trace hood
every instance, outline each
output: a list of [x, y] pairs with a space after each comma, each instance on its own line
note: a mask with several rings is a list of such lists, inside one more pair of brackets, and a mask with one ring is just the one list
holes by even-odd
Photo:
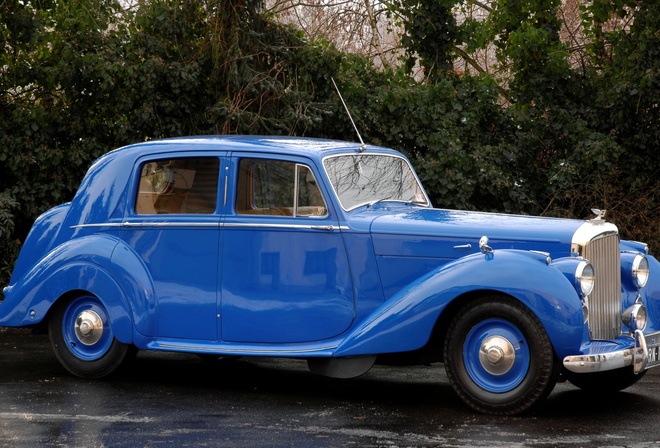
[[[554, 258], [569, 256], [571, 251], [571, 241], [576, 231], [585, 221], [552, 218], [436, 209], [402, 207], [400, 208], [384, 206], [381, 210], [373, 210], [372, 213], [381, 212], [371, 223], [371, 230], [376, 256], [406, 256], [440, 258], [455, 258], [479, 251], [479, 239], [486, 235], [489, 239], [489, 245], [494, 249], [515, 249], [548, 252]], [[388, 209], [391, 213], [384, 214]]]

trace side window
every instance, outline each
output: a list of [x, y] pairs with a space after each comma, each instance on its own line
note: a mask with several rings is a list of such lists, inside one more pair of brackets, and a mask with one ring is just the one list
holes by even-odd
[[219, 171], [219, 159], [207, 157], [205, 158], [183, 158], [165, 159], [150, 161], [143, 164], [140, 171], [140, 177], [135, 209], [136, 213], [141, 215], [164, 214], [213, 214], [216, 209]]
[[314, 217], [322, 217], [327, 216], [327, 208], [317, 182], [310, 168], [304, 165], [291, 162], [266, 159], [241, 159], [239, 166], [238, 184], [236, 202], [236, 213], [246, 215], [305, 216]]

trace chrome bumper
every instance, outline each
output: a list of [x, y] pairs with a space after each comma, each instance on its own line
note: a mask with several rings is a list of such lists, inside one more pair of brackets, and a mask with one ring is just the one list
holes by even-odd
[[660, 360], [658, 354], [660, 347], [660, 332], [644, 335], [641, 330], [636, 330], [634, 334], [634, 347], [606, 353], [583, 355], [566, 356], [563, 361], [564, 366], [569, 370], [576, 373], [591, 373], [618, 369], [632, 365], [635, 373], [639, 373], [646, 369], [660, 365]]

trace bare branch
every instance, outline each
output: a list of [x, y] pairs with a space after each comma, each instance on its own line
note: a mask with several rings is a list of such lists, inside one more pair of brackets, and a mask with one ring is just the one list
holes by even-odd
[[383, 58], [384, 53], [380, 42], [376, 16], [375, 15], [371, 4], [369, 0], [364, 0], [364, 4], [367, 11], [371, 28], [371, 44], [376, 51], [376, 54], [379, 58], [383, 67], [387, 67], [388, 65], [387, 61]]
[[469, 3], [473, 4], [482, 8], [490, 13], [494, 12], [493, 11], [493, 8], [488, 5], [477, 0], [468, 0], [468, 4]]
[[347, 5], [353, 2], [349, 0], [325, 2], [322, 1], [317, 3], [299, 2], [295, 2], [291, 0], [278, 0], [280, 1], [273, 2], [271, 7], [266, 8], [268, 12], [277, 14], [289, 10], [299, 8], [325, 8], [329, 7], [332, 8]]
[[[485, 69], [475, 60], [467, 53], [462, 49], [458, 47], [454, 46], [453, 49], [457, 54], [480, 73], [485, 74], [487, 73]], [[510, 101], [510, 98], [507, 90], [502, 87], [501, 85], [497, 84], [497, 87], [500, 94], [507, 102]]]

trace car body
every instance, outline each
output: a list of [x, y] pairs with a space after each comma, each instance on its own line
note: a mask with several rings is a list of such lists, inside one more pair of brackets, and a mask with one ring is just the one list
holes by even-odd
[[660, 340], [660, 265], [641, 243], [620, 240], [617, 228], [599, 215], [587, 221], [435, 209], [406, 157], [395, 150], [340, 141], [287, 137], [216, 136], [179, 138], [144, 142], [111, 151], [92, 164], [72, 201], [47, 211], [37, 219], [23, 247], [0, 306], [0, 326], [48, 327], [55, 354], [67, 370], [82, 377], [101, 377], [113, 372], [135, 349], [191, 352], [207, 356], [273, 356], [305, 358], [313, 372], [343, 379], [365, 373], [379, 357], [415, 362], [442, 361], [455, 392], [472, 408], [489, 414], [516, 414], [531, 408], [551, 391], [561, 373], [581, 388], [613, 392], [631, 385], [657, 363]]

